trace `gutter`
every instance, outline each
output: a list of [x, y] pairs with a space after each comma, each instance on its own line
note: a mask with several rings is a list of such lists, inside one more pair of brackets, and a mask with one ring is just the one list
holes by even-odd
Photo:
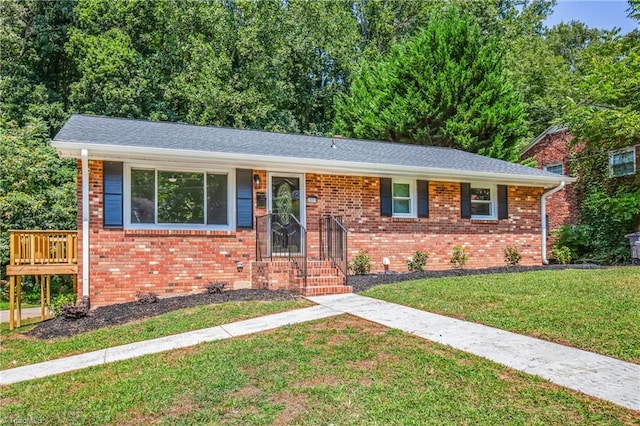
[[82, 258], [83, 262], [82, 269], [82, 278], [83, 282], [82, 286], [83, 298], [89, 299], [89, 270], [90, 266], [89, 255], [90, 250], [89, 231], [90, 214], [89, 211], [89, 182], [88, 159], [88, 150], [84, 147], [81, 151], [82, 175], [82, 242]]
[[547, 231], [546, 208], [546, 198], [561, 190], [565, 187], [565, 181], [561, 181], [560, 185], [545, 192], [543, 194], [541, 198], [541, 212], [542, 234], [542, 263], [546, 265], [549, 264], [549, 260], [547, 258]]

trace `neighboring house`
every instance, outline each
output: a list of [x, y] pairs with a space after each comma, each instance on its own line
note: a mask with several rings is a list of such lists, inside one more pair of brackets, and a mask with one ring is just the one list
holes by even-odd
[[[566, 126], [559, 125], [549, 127], [522, 150], [520, 155], [521, 159], [533, 158], [540, 169], [561, 175], [569, 174], [570, 161], [580, 161], [581, 145], [571, 143], [574, 138]], [[547, 197], [546, 214], [548, 235], [563, 225], [572, 225], [577, 223], [579, 218], [579, 202], [577, 192], [573, 183], [567, 183], [563, 189]], [[607, 158], [602, 160], [608, 163], [608, 167], [604, 165], [606, 175], [615, 180], [614, 185], [629, 184], [637, 183], [637, 164], [640, 160], [640, 151], [637, 146], [631, 146], [609, 152]], [[547, 243], [549, 249], [554, 239], [548, 239]]]
[[407, 271], [406, 259], [417, 250], [429, 251], [428, 269], [449, 269], [453, 246], [464, 245], [468, 255], [467, 268], [503, 266], [505, 246], [518, 245], [525, 266], [544, 262], [546, 235], [542, 232], [541, 211], [546, 193], [572, 178], [448, 148], [255, 131], [114, 118], [73, 115], [51, 142], [61, 157], [78, 159], [79, 247], [79, 292], [95, 306], [134, 300], [137, 294], [153, 292], [161, 296], [203, 291], [209, 282], [227, 282], [227, 288], [290, 288], [309, 295], [348, 292], [344, 277], [345, 264], [362, 248], [371, 256], [374, 272], [384, 271], [383, 258], [388, 260], [390, 271]]
[[[574, 139], [566, 126], [550, 126], [521, 151], [520, 159], [533, 158], [540, 169], [560, 175], [568, 175], [571, 157], [570, 142]], [[551, 235], [555, 230], [564, 225], [576, 224], [579, 216], [577, 193], [573, 184], [569, 183], [563, 188], [547, 198], [546, 215], [547, 235]], [[548, 238], [547, 243], [549, 248], [554, 240]]]

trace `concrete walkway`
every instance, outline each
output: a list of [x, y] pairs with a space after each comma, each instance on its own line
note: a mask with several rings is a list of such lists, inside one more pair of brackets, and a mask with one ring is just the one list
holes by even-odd
[[[41, 316], [41, 307], [34, 307], [32, 308], [21, 308], [21, 319], [38, 318]], [[0, 313], [0, 322], [4, 323], [9, 322], [10, 310], [2, 310]]]
[[517, 370], [539, 376], [559, 385], [632, 409], [640, 411], [640, 365], [622, 361], [590, 352], [529, 337], [478, 324], [455, 319], [395, 304], [353, 294], [313, 297], [309, 299], [320, 305], [334, 310], [339, 313], [347, 313], [391, 328], [395, 328], [420, 337], [480, 356]]
[[354, 294], [310, 297], [318, 306], [280, 313], [224, 325], [111, 348], [31, 365], [0, 371], [0, 386], [136, 357], [185, 347], [211, 341], [250, 334], [292, 324], [329, 317], [346, 313], [489, 359], [514, 369], [542, 377], [552, 382], [640, 412], [640, 365], [630, 363], [589, 352], [477, 324], [454, 319]]

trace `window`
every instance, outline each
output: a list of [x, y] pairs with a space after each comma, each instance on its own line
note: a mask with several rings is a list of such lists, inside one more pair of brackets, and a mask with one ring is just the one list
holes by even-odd
[[472, 184], [470, 189], [471, 209], [471, 217], [478, 219], [496, 219], [496, 189], [495, 185], [476, 184]]
[[194, 225], [211, 226], [228, 226], [229, 191], [228, 187], [229, 181], [227, 173], [216, 173], [135, 168], [130, 168], [129, 223], [133, 225], [161, 225], [169, 227], [174, 226]]
[[564, 174], [563, 165], [562, 163], [559, 163], [555, 164], [544, 165], [544, 170], [551, 173], [562, 175]]
[[612, 177], [618, 177], [636, 174], [635, 147], [631, 147], [611, 153], [609, 155], [609, 162], [611, 174]]
[[393, 217], [415, 217], [415, 211], [414, 204], [415, 200], [414, 182], [410, 181], [405, 181], [393, 179], [392, 184], [392, 199]]

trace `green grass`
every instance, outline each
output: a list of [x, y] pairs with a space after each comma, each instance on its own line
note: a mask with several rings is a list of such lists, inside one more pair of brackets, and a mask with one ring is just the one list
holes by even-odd
[[[9, 301], [7, 300], [0, 300], [0, 310], [9, 310]], [[38, 307], [42, 306], [40, 304], [36, 304], [24, 302], [22, 302], [21, 307], [22, 309], [34, 307]]]
[[213, 342], [186, 349], [168, 352], [5, 387], [0, 402], [0, 421], [10, 423], [30, 419], [33, 424], [156, 424], [179, 425], [202, 424], [240, 425], [296, 424], [325, 425], [486, 424], [632, 424], [640, 421], [640, 414], [551, 384], [545, 381], [462, 352], [346, 315], [292, 326], [246, 337]]
[[300, 299], [287, 301], [261, 301], [233, 302], [211, 305], [206, 305], [175, 311], [141, 321], [119, 326], [109, 327], [79, 334], [71, 337], [41, 340], [21, 334], [34, 326], [23, 327], [10, 333], [7, 323], [1, 324], [2, 342], [0, 350], [0, 370], [44, 361], [61, 357], [159, 337], [209, 327], [283, 311], [310, 306], [311, 302]]
[[421, 280], [377, 287], [368, 290], [362, 294], [432, 312], [480, 323], [503, 329], [581, 348], [640, 364], [640, 267], [623, 267], [603, 270], [569, 270], [543, 271], [513, 274], [480, 275], [463, 277]]

